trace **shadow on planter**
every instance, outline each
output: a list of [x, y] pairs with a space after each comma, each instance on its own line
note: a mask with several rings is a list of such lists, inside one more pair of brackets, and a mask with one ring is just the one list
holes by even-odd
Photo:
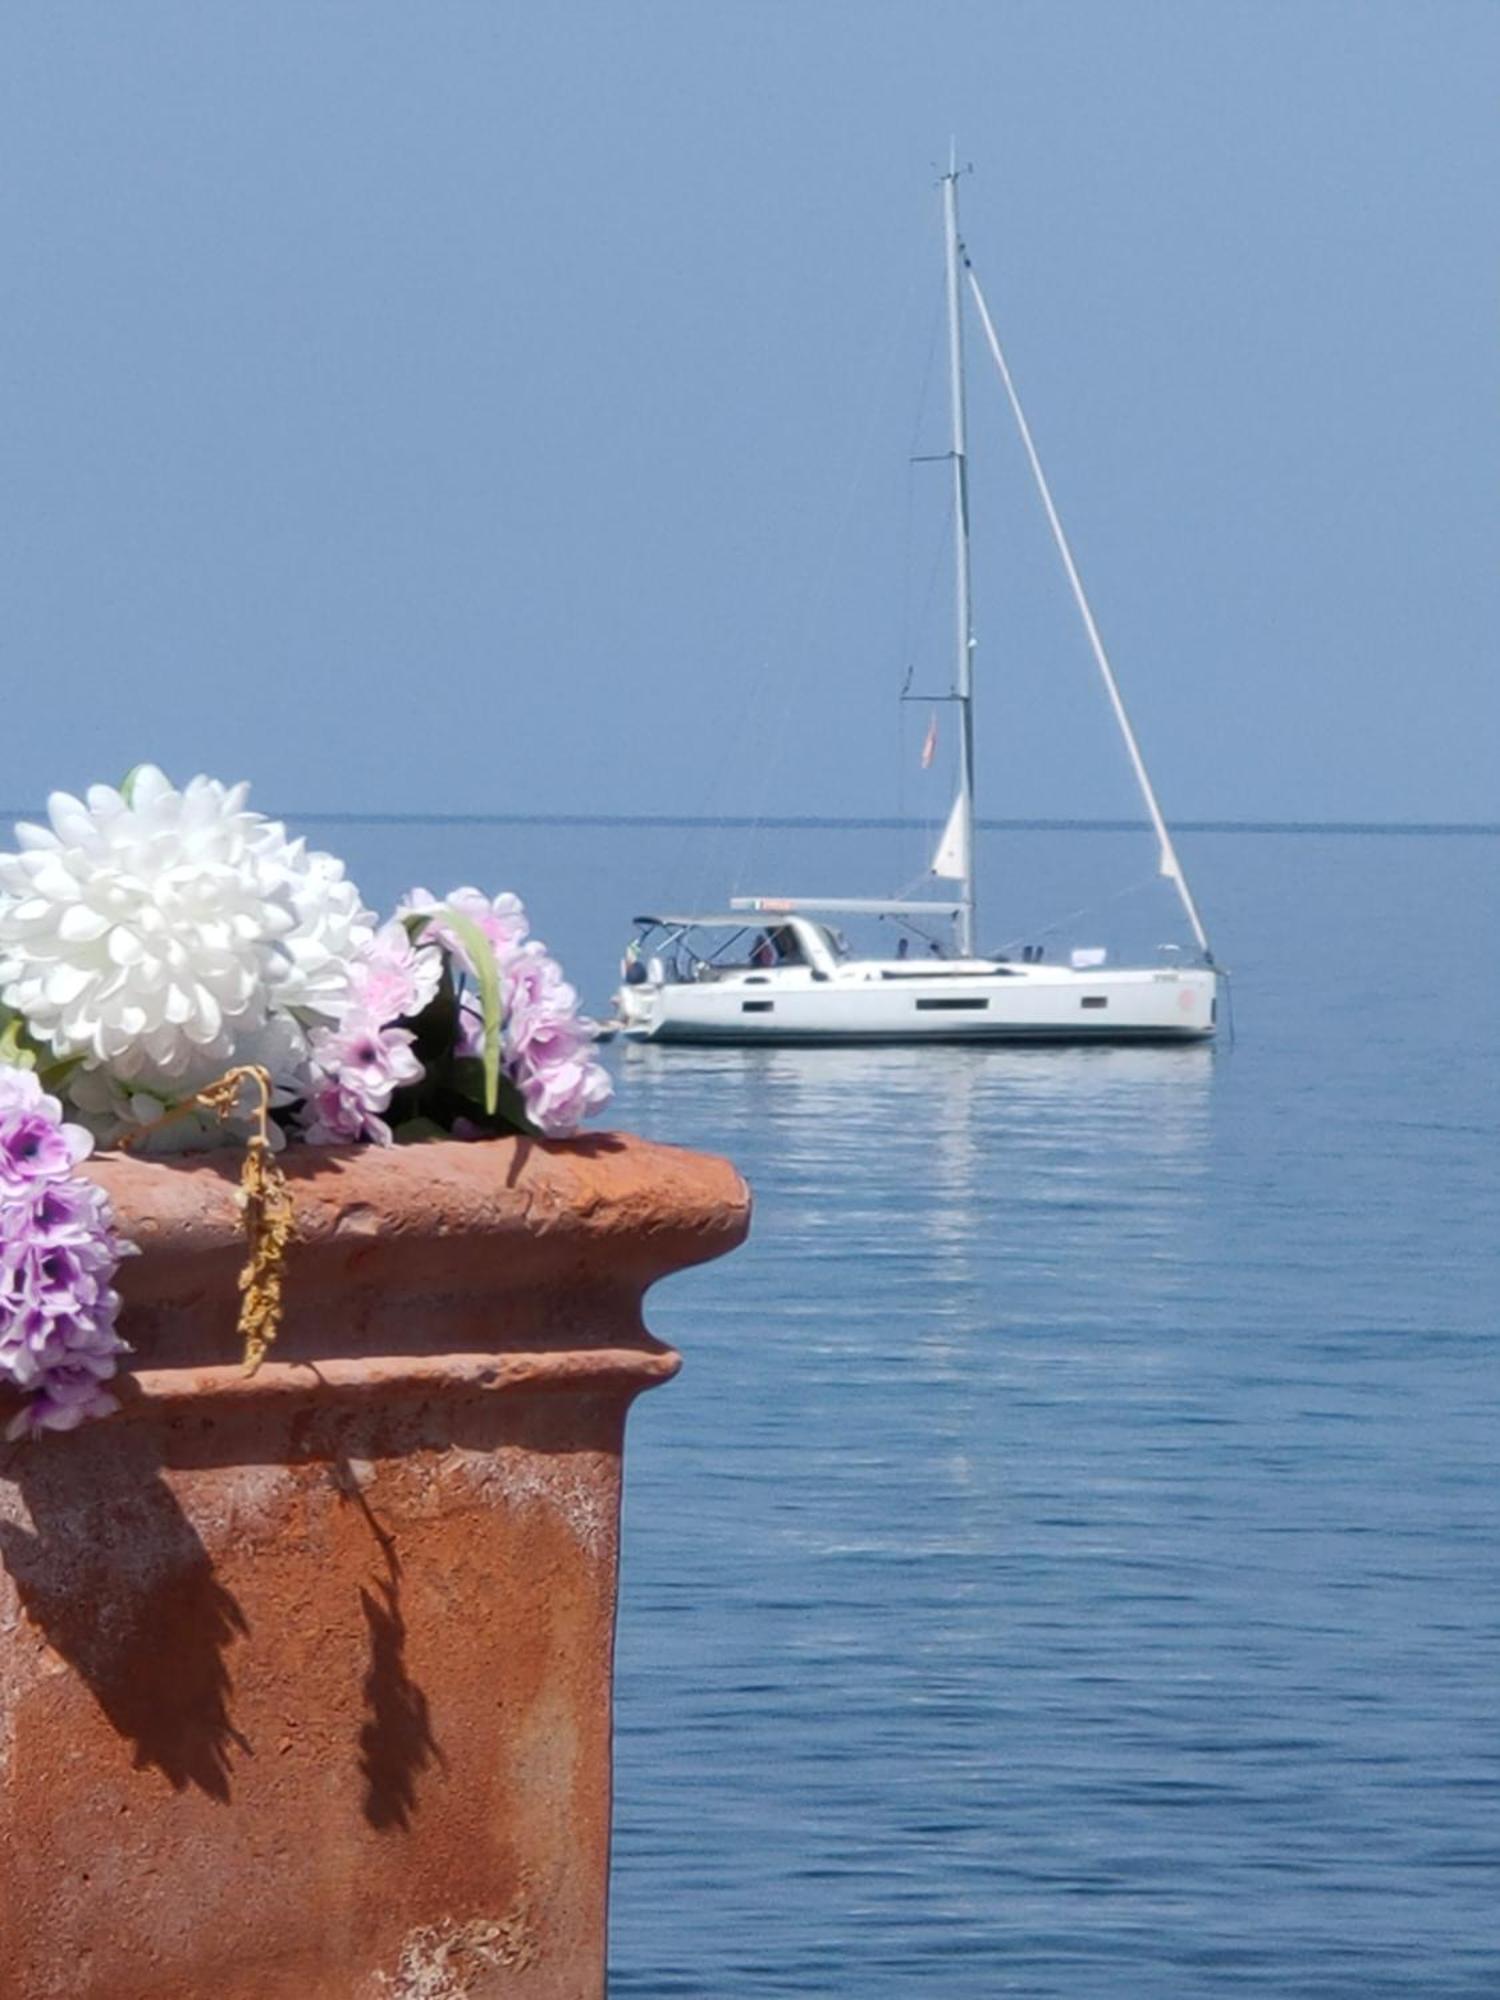
[[365, 1517], [388, 1571], [385, 1579], [375, 1581], [373, 1591], [360, 1586], [359, 1599], [369, 1632], [370, 1665], [362, 1687], [369, 1717], [359, 1732], [360, 1768], [365, 1787], [363, 1813], [375, 1830], [408, 1829], [416, 1804], [416, 1780], [432, 1763], [446, 1771], [446, 1760], [433, 1733], [427, 1696], [406, 1670], [406, 1627], [401, 1607], [401, 1567], [394, 1537], [384, 1531], [346, 1467], [339, 1467], [339, 1485]]
[[92, 1459], [86, 1505], [80, 1506], [74, 1454], [22, 1444], [2, 1470], [21, 1492], [34, 1531], [0, 1520], [0, 1555], [27, 1613], [52, 1647], [83, 1678], [114, 1730], [133, 1745], [135, 1769], [154, 1767], [179, 1791], [192, 1785], [225, 1804], [230, 1798], [231, 1751], [252, 1754], [231, 1720], [228, 1652], [250, 1629], [238, 1601], [218, 1580], [206, 1548], [166, 1483], [148, 1437], [120, 1429]]
[[[401, 1562], [396, 1540], [371, 1508], [349, 1454], [368, 1467], [435, 1448], [459, 1447], [484, 1458], [523, 1440], [540, 1455], [565, 1458], [576, 1449], [577, 1410], [545, 1409], [527, 1421], [493, 1395], [435, 1395], [428, 1406], [395, 1410], [387, 1401], [352, 1416], [335, 1393], [320, 1407], [279, 1410], [268, 1437], [264, 1411], [231, 1406], [189, 1428], [150, 1429], [125, 1417], [72, 1436], [16, 1445], [0, 1459], [0, 1478], [12, 1484], [32, 1525], [0, 1517], [0, 1559], [27, 1614], [54, 1652], [78, 1673], [115, 1733], [131, 1745], [134, 1769], [157, 1768], [177, 1792], [192, 1786], [228, 1804], [233, 1756], [257, 1753], [232, 1720], [229, 1651], [251, 1631], [240, 1602], [219, 1579], [208, 1550], [162, 1473], [237, 1464], [319, 1462], [339, 1501], [363, 1518], [377, 1554], [378, 1571], [356, 1587], [369, 1643], [358, 1744], [365, 1820], [377, 1831], [410, 1828], [422, 1772], [449, 1767], [432, 1728], [428, 1696], [407, 1669]], [[134, 1382], [121, 1383], [128, 1413], [144, 1409]]]
[[[0, 1520], [0, 1556], [27, 1613], [54, 1651], [80, 1675], [116, 1733], [132, 1744], [135, 1769], [157, 1768], [179, 1792], [190, 1785], [228, 1804], [232, 1751], [255, 1754], [231, 1719], [228, 1650], [251, 1629], [237, 1600], [218, 1580], [207, 1550], [163, 1478], [148, 1439], [115, 1435], [111, 1452], [90, 1479], [88, 1504], [79, 1508], [76, 1475], [61, 1464], [62, 1453], [22, 1445], [2, 1471], [16, 1483], [33, 1530]], [[367, 1716], [358, 1736], [366, 1819], [375, 1829], [408, 1828], [416, 1803], [416, 1780], [430, 1765], [447, 1766], [431, 1727], [428, 1698], [406, 1669], [400, 1557], [353, 1478], [337, 1465], [333, 1473], [341, 1491], [365, 1518], [385, 1572], [357, 1590], [369, 1637], [369, 1665], [362, 1687]]]

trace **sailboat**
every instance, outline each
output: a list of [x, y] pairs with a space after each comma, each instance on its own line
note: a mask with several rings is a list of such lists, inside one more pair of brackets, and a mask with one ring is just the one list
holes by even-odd
[[[614, 1026], [628, 1040], [670, 1043], [731, 1043], [1205, 1041], [1215, 1034], [1219, 972], [1090, 607], [987, 305], [959, 232], [957, 163], [952, 157], [942, 186], [955, 568], [955, 701], [959, 723], [957, 791], [929, 871], [952, 895], [895, 899], [736, 896], [721, 912], [641, 915], [625, 957]], [[1113, 965], [1101, 950], [1075, 950], [1065, 962], [1049, 962], [1035, 946], [1015, 958], [976, 951], [974, 700], [975, 639], [972, 625], [963, 306], [967, 293], [999, 375], [1156, 842], [1159, 874], [1174, 888], [1198, 950], [1194, 963], [1170, 947], [1154, 965]], [[836, 919], [879, 918], [895, 923], [903, 936], [895, 957], [861, 957], [849, 950]]]

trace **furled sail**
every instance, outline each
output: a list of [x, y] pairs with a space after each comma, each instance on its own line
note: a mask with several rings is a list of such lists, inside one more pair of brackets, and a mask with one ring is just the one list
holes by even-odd
[[948, 880], [966, 880], [971, 872], [964, 798], [960, 795], [955, 801], [931, 865], [932, 876]]

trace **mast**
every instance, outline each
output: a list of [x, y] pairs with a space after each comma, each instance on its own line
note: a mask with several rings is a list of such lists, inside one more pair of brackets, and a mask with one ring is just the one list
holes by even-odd
[[956, 657], [955, 692], [960, 721], [958, 793], [949, 827], [956, 836], [962, 873], [954, 872], [959, 883], [958, 948], [964, 958], [974, 953], [974, 754], [972, 712], [973, 637], [970, 570], [969, 525], [960, 269], [962, 254], [958, 228], [956, 151], [951, 146], [949, 170], [942, 178], [944, 211], [949, 349], [956, 606]]

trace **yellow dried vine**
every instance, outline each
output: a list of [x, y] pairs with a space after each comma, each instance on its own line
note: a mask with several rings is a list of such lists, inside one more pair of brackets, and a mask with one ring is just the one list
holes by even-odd
[[241, 1299], [238, 1329], [243, 1342], [244, 1373], [255, 1374], [279, 1331], [282, 1312], [282, 1284], [285, 1255], [292, 1231], [293, 1211], [291, 1191], [271, 1149], [269, 1136], [271, 1089], [269, 1073], [260, 1066], [235, 1067], [168, 1111], [149, 1130], [154, 1130], [199, 1107], [224, 1121], [239, 1110], [245, 1085], [252, 1085], [257, 1093], [256, 1128], [248, 1140], [239, 1193], [249, 1254], [238, 1280]]

